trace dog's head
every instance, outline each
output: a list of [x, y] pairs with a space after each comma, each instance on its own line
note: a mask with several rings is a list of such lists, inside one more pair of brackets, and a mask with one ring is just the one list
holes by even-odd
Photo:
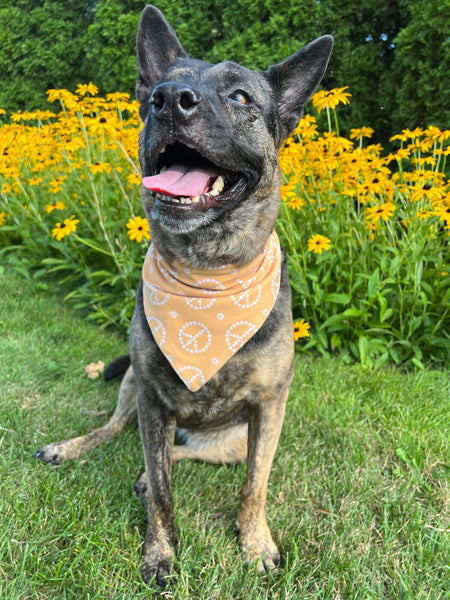
[[188, 57], [170, 25], [155, 7], [147, 5], [142, 14], [137, 39], [138, 80], [135, 92], [140, 103], [140, 114], [145, 126], [140, 141], [140, 159], [143, 178], [143, 202], [152, 229], [163, 230], [166, 235], [192, 235], [199, 232], [205, 237], [205, 229], [229, 218], [232, 211], [242, 212], [243, 205], [248, 201], [245, 212], [258, 210], [270, 198], [272, 221], [276, 218], [279, 201], [278, 152], [283, 141], [295, 128], [301, 116], [303, 107], [322, 78], [331, 52], [333, 40], [329, 35], [319, 38], [283, 62], [263, 72], [254, 72], [230, 61], [214, 65]]

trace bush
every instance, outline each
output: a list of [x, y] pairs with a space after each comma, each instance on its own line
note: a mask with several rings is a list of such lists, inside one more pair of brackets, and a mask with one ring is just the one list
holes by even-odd
[[[364, 140], [372, 135], [370, 128], [352, 129], [349, 139], [341, 136], [335, 107], [340, 103], [348, 103], [350, 95], [344, 88], [314, 94], [313, 105], [327, 116], [328, 130], [320, 135], [315, 117], [307, 115], [281, 150], [280, 161], [285, 179], [282, 189], [283, 201], [277, 228], [287, 254], [293, 292], [293, 306], [299, 351], [344, 352], [347, 358], [377, 368], [390, 361], [418, 366], [449, 362], [450, 282], [448, 255], [450, 220], [450, 189], [444, 173], [450, 132], [433, 127], [404, 131], [390, 140], [400, 146], [397, 151], [384, 156], [380, 145], [364, 145]], [[95, 85], [79, 85], [75, 94], [62, 90], [49, 91], [49, 100], [61, 102], [61, 112], [16, 113], [0, 129], [0, 230], [1, 254], [15, 269], [40, 279], [48, 273], [57, 274], [56, 287], [62, 290], [101, 325], [114, 324], [128, 328], [149, 233], [140, 202], [140, 179], [136, 156], [139, 125], [136, 103], [123, 94], [110, 94], [105, 99], [97, 96]]]

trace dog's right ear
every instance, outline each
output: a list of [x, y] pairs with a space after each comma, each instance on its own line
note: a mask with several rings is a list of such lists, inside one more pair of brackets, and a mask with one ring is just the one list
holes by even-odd
[[142, 13], [137, 35], [137, 59], [138, 77], [136, 85], [136, 97], [140, 104], [139, 114], [144, 121], [149, 109], [148, 103], [152, 90], [160, 81], [164, 73], [177, 57], [188, 57], [186, 53], [172, 28], [163, 15], [157, 8], [151, 5], [147, 5]]

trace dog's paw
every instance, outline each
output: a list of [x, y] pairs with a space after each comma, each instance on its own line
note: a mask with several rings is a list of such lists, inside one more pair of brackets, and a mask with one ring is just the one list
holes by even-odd
[[172, 548], [170, 546], [164, 547], [155, 543], [149, 549], [145, 551], [143, 558], [143, 563], [140, 570], [142, 580], [147, 584], [155, 583], [162, 588], [167, 587], [167, 577], [170, 573], [172, 564], [173, 552]]
[[273, 540], [267, 525], [263, 527], [258, 527], [246, 532], [240, 532], [240, 545], [245, 564], [255, 564], [258, 572], [263, 573], [274, 569], [280, 566], [280, 555], [278, 549]]
[[147, 508], [147, 483], [145, 470], [139, 479], [134, 485], [133, 488], [136, 494], [143, 504], [144, 508]]
[[46, 463], [50, 463], [58, 465], [62, 463], [65, 457], [62, 445], [64, 443], [53, 443], [39, 449], [32, 456]]

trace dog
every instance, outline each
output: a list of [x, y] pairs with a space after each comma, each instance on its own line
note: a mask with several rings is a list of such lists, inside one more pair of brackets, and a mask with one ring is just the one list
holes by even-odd
[[[278, 153], [285, 139], [293, 132], [304, 108], [325, 72], [334, 41], [331, 36], [320, 37], [284, 61], [259, 73], [229, 61], [215, 65], [189, 58], [169, 23], [159, 10], [149, 4], [142, 13], [137, 36], [138, 76], [136, 94], [144, 127], [139, 138], [139, 160], [143, 178], [142, 199], [152, 238], [138, 289], [130, 336], [130, 359], [124, 356], [109, 367], [107, 377], [125, 370], [116, 409], [109, 423], [85, 436], [44, 446], [34, 454], [40, 460], [56, 463], [77, 457], [119, 431], [137, 414], [146, 470], [135, 488], [147, 505], [148, 525], [143, 549], [142, 580], [165, 586], [177, 544], [171, 492], [171, 464], [188, 457], [217, 464], [247, 460], [247, 474], [236, 519], [244, 562], [256, 564], [259, 571], [271, 570], [280, 564], [280, 555], [266, 523], [265, 508], [268, 478], [283, 422], [286, 401], [293, 376], [294, 347], [290, 289], [285, 256], [280, 250], [274, 227], [281, 199]], [[184, 443], [174, 444], [176, 430]]]

